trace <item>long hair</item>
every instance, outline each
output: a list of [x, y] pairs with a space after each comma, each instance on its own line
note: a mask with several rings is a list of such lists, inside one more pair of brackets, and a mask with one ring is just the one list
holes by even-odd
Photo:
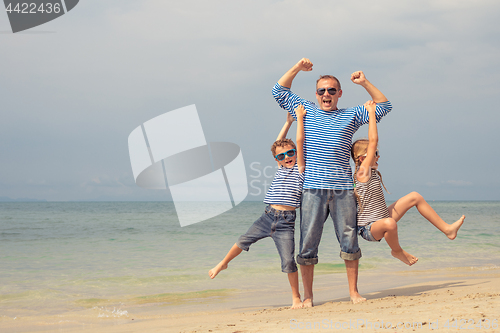
[[[369, 140], [365, 139], [358, 139], [352, 144], [351, 151], [351, 156], [355, 164], [355, 169], [353, 179], [355, 179], [360, 166], [361, 166], [360, 157], [366, 154], [368, 146]], [[361, 212], [363, 207], [360, 198], [354, 183], [354, 193], [357, 199], [358, 204], [359, 208], [359, 213]], [[377, 170], [375, 170], [379, 177], [380, 177], [381, 183], [387, 193], [391, 194], [390, 193], [385, 186], [383, 182], [381, 173]]]

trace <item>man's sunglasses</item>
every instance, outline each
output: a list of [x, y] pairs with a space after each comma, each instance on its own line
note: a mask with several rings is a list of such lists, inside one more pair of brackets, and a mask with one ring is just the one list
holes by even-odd
[[296, 149], [292, 149], [282, 153], [278, 154], [274, 157], [279, 161], [280, 161], [284, 160], [286, 156], [293, 157], [295, 155]]
[[328, 93], [333, 96], [334, 95], [335, 95], [337, 91], [336, 88], [326, 88], [328, 89], [323, 88], [319, 88], [318, 90], [317, 88], [317, 94], [321, 96], [325, 93], [326, 90], [328, 90]]

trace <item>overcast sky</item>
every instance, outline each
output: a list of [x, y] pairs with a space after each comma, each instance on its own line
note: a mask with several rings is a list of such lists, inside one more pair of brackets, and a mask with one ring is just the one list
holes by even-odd
[[[500, 117], [497, 105], [500, 88], [500, 2], [495, 0], [470, 1], [458, 0], [273, 1], [269, 0], [240, 1], [82, 0], [72, 11], [53, 21], [21, 33], [12, 34], [6, 12], [0, 12], [0, 197], [44, 199], [51, 201], [82, 200], [169, 200], [168, 191], [142, 189], [135, 184], [128, 154], [127, 139], [132, 130], [153, 117], [195, 103], [207, 141], [233, 142], [241, 147], [249, 181], [256, 180], [246, 200], [260, 200], [256, 186], [264, 187], [265, 176], [258, 177], [257, 169], [275, 165], [269, 149], [285, 119], [285, 112], [278, 107], [271, 94], [274, 83], [303, 56], [314, 63], [313, 72], [299, 73], [291, 89], [306, 99], [314, 100], [315, 81], [320, 74], [333, 74], [340, 79], [344, 91], [338, 107], [348, 107], [364, 103], [369, 97], [363, 88], [350, 82], [350, 74], [358, 69], [389, 98], [394, 108], [379, 125], [381, 159], [378, 164], [390, 193], [386, 199], [396, 199], [412, 191], [419, 191], [427, 200], [500, 200], [499, 152], [497, 140]], [[364, 125], [354, 137], [366, 136], [368, 128]]]

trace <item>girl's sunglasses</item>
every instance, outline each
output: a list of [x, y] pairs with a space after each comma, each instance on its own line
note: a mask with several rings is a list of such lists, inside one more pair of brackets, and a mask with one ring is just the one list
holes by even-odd
[[295, 155], [296, 149], [292, 149], [282, 153], [278, 154], [274, 157], [279, 161], [280, 161], [284, 160], [286, 156], [293, 157]]
[[335, 95], [337, 91], [336, 88], [326, 88], [328, 89], [323, 88], [319, 88], [318, 90], [317, 88], [317, 94], [321, 96], [325, 93], [326, 89], [331, 96]]
[[[375, 155], [375, 157], [378, 157], [379, 156], [379, 152], [380, 151], [376, 150]], [[367, 156], [366, 152], [363, 156], [362, 154], [361, 156], [366, 157]]]

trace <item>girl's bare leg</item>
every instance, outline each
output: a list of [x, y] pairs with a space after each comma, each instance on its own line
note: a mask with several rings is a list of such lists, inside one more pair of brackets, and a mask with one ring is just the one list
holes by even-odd
[[438, 229], [445, 234], [448, 238], [452, 240], [456, 238], [458, 230], [463, 224], [465, 217], [464, 215], [458, 220], [452, 224], [448, 224], [443, 220], [440, 217], [418, 192], [413, 192], [399, 199], [388, 207], [390, 217], [392, 217], [396, 222], [400, 220], [405, 213], [412, 207], [416, 207], [420, 214], [430, 222]]
[[288, 273], [288, 278], [292, 291], [292, 299], [293, 303], [292, 304], [291, 309], [295, 309], [302, 308], [303, 306], [300, 295], [299, 290], [298, 275], [298, 271], [292, 273]]
[[208, 272], [209, 275], [211, 279], [215, 278], [220, 271], [226, 269], [229, 262], [241, 253], [243, 251], [236, 245], [238, 244], [234, 244], [232, 248], [229, 251], [224, 259], [218, 264]]
[[391, 254], [396, 258], [400, 260], [406, 264], [411, 266], [417, 262], [418, 258], [408, 253], [402, 249], [399, 243], [397, 228], [397, 224], [396, 219], [390, 218], [379, 220], [373, 223], [370, 230], [374, 238], [378, 240], [384, 238], [391, 249]]

